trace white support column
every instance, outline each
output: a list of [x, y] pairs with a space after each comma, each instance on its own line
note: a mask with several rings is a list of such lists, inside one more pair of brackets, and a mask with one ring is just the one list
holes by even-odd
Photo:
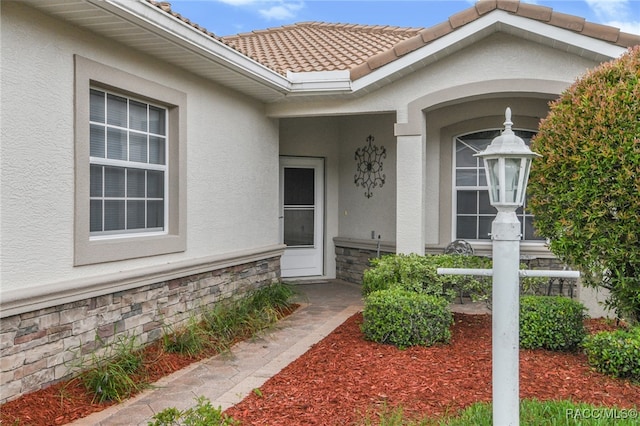
[[397, 137], [397, 177], [396, 222], [396, 241], [397, 253], [407, 254], [412, 253], [423, 255], [425, 251], [425, 216], [424, 205], [425, 145], [422, 135], [403, 135]]

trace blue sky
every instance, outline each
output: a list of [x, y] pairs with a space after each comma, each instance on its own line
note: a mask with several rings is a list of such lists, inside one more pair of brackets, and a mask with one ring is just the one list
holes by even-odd
[[[475, 1], [469, 0], [314, 0], [171, 0], [172, 9], [219, 36], [223, 36], [305, 21], [320, 21], [334, 23], [344, 23], [386, 25], [406, 27], [428, 27], [444, 21], [451, 15], [471, 6]], [[615, 26], [627, 32], [640, 34], [640, 0], [566, 0], [562, 1], [526, 0], [526, 2], [552, 7], [556, 11], [581, 16], [592, 22]]]

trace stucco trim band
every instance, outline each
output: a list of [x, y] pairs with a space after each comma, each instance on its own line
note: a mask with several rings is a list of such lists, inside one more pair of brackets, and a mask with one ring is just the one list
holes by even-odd
[[8, 291], [2, 295], [0, 317], [2, 318], [90, 298], [164, 281], [224, 268], [249, 263], [274, 257], [279, 257], [283, 254], [285, 245], [274, 245], [188, 260], [129, 270], [92, 277], [70, 280], [33, 287], [24, 288]]

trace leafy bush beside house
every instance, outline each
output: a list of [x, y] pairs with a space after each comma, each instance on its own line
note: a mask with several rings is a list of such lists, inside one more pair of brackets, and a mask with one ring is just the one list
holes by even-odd
[[443, 275], [437, 275], [437, 268], [491, 268], [491, 259], [485, 257], [475, 256], [449, 255], [428, 255], [422, 256], [415, 254], [406, 255], [402, 254], [392, 254], [371, 260], [372, 268], [366, 270], [363, 276], [363, 295], [366, 296], [373, 291], [398, 287], [411, 291], [443, 297], [450, 301], [460, 294], [468, 295], [474, 300], [486, 300], [491, 290], [491, 277], [486, 277]]
[[[437, 275], [437, 268], [492, 269], [492, 259], [487, 257], [449, 254], [420, 256], [416, 254], [390, 254], [377, 259], [371, 259], [372, 267], [364, 272], [362, 290], [364, 297], [376, 290], [398, 287], [408, 290], [445, 297], [450, 303], [457, 296], [468, 296], [474, 301], [487, 301], [491, 298], [492, 276], [446, 275]], [[547, 278], [531, 277], [521, 279], [522, 292], [532, 292], [548, 282]], [[521, 264], [520, 269], [526, 269], [526, 265]]]
[[566, 263], [577, 267], [583, 271], [582, 278], [586, 285], [606, 287], [611, 294], [605, 304], [620, 316], [632, 322], [640, 322], [640, 223], [637, 219], [637, 213], [640, 208], [640, 46], [636, 46], [616, 60], [603, 64], [586, 74], [563, 93], [559, 99], [551, 104], [548, 116], [540, 122], [538, 135], [532, 140], [532, 149], [543, 156], [533, 162], [528, 189], [528, 206], [536, 218], [536, 228], [541, 236], [549, 238], [551, 251]]

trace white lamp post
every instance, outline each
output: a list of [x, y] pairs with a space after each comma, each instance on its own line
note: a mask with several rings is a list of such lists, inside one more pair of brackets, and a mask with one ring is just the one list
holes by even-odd
[[519, 425], [519, 275], [521, 227], [515, 212], [517, 208], [523, 205], [530, 166], [533, 158], [540, 155], [533, 152], [527, 147], [522, 139], [515, 135], [511, 128], [511, 109], [507, 108], [505, 114], [505, 128], [500, 136], [496, 137], [485, 150], [474, 155], [483, 158], [489, 188], [490, 204], [499, 210], [493, 223], [491, 236], [493, 243], [492, 336], [493, 426]]

